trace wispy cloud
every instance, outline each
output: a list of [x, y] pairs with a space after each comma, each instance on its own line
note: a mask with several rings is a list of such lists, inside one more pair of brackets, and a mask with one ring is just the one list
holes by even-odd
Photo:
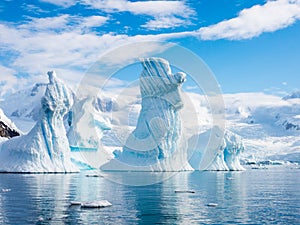
[[75, 5], [76, 3], [84, 5], [93, 9], [99, 10], [108, 13], [129, 12], [135, 15], [140, 15], [153, 17], [146, 23], [142, 27], [153, 30], [158, 29], [162, 29], [187, 25], [190, 24], [191, 17], [195, 15], [195, 11], [187, 5], [185, 1], [175, 1], [177, 0], [169, 1], [165, 0], [151, 1], [139, 1], [117, 0], [83, 0], [79, 1], [73, 0], [42, 0], [42, 1], [61, 6], [65, 7], [69, 7]]
[[187, 6], [184, 1], [168, 1], [164, 0], [156, 1], [135, 1], [133, 2], [125, 0], [84, 0], [80, 3], [91, 6], [90, 7], [108, 12], [123, 12], [127, 11], [137, 15], [162, 16], [181, 15], [186, 16], [183, 14], [189, 15], [193, 14], [194, 11]]
[[207, 27], [200, 28], [198, 32], [197, 32], [201, 39], [206, 40], [227, 39], [234, 40], [247, 39], [259, 36], [263, 33], [268, 32], [273, 32], [291, 25], [300, 19], [300, 0], [281, 0], [273, 1], [269, 0], [266, 4], [262, 5], [256, 5], [250, 8], [242, 10], [237, 17], [227, 20], [221, 22]]
[[107, 22], [109, 18], [108, 17], [100, 16], [90, 16], [86, 17], [76, 16], [72, 16], [68, 14], [58, 16], [54, 17], [34, 18], [29, 18], [30, 20], [28, 22], [18, 26], [17, 28], [19, 29], [30, 30], [40, 32], [50, 32], [52, 31], [61, 33], [66, 31], [77, 30], [80, 32], [83, 32], [85, 28], [86, 29], [94, 27], [99, 27], [103, 25]]
[[28, 12], [38, 15], [44, 13], [49, 13], [49, 11], [43, 9], [33, 4], [23, 3], [21, 6], [22, 9]]
[[41, 2], [45, 2], [60, 6], [68, 8], [66, 7], [69, 7], [74, 5], [79, 1], [77, 0], [40, 0]]
[[10, 68], [0, 65], [0, 78], [1, 76], [0, 83], [0, 100], [3, 96], [13, 93], [20, 88], [21, 83], [23, 86], [25, 81], [26, 83], [26, 80], [22, 78], [17, 77], [17, 71], [14, 70]]
[[169, 16], [164, 17], [158, 17], [154, 19], [147, 22], [147, 23], [143, 25], [141, 26], [149, 29], [152, 30], [162, 29], [173, 28], [191, 24], [186, 19], [180, 18], [173, 16]]
[[185, 25], [190, 24], [190, 17], [194, 15], [195, 11], [186, 5], [185, 1], [167, 1], [163, 0], [159, 1], [137, 1], [133, 2], [124, 0], [113, 0], [108, 1], [104, 0], [83, 0], [83, 3], [95, 9], [102, 10], [108, 12], [129, 12], [136, 15], [146, 15], [154, 18], [150, 20], [145, 24], [141, 27], [147, 28], [152, 30], [168, 28], [181, 26]]

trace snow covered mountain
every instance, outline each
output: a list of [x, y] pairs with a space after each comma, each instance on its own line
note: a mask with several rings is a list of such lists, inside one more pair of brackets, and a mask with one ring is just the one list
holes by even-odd
[[287, 95], [282, 98], [283, 100], [294, 99], [298, 98], [299, 100], [300, 96], [300, 91], [296, 91], [294, 92], [290, 93], [292, 94]]
[[300, 98], [282, 98], [261, 93], [242, 93], [240, 94], [230, 94], [224, 95], [226, 105], [227, 121], [227, 127], [242, 137], [245, 145], [245, 150], [243, 154], [244, 159], [258, 161], [268, 159], [281, 159], [293, 161], [300, 161], [300, 132], [299, 128], [300, 122]]
[[21, 132], [20, 132], [12, 121], [8, 118], [6, 116], [0, 107], [0, 138], [4, 140], [3, 138], [8, 139], [17, 136], [19, 136]]
[[36, 122], [39, 118], [40, 111], [42, 106], [41, 105], [41, 99], [45, 92], [46, 88], [46, 84], [42, 83], [36, 83], [32, 88], [28, 89], [21, 90], [12, 94], [5, 99], [0, 102], [0, 106], [3, 110], [6, 115], [13, 121], [20, 130], [26, 133], [32, 129]]
[[39, 115], [39, 111], [41, 107], [40, 99], [42, 98], [45, 92], [47, 84], [41, 83], [37, 83], [30, 89], [21, 90], [9, 96], [3, 101], [1, 102], [1, 106], [7, 115], [11, 117], [23, 118], [24, 119], [28, 118], [33, 120], [37, 120]]

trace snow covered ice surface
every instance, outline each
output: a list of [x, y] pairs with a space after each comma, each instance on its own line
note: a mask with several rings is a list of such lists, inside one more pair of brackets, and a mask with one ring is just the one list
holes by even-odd
[[63, 117], [70, 109], [73, 103], [73, 101], [69, 90], [56, 76], [55, 72], [48, 72], [49, 82], [46, 87], [46, 91], [41, 101], [42, 109], [40, 118], [34, 127], [28, 134], [8, 140], [1, 145], [0, 156], [0, 172], [52, 172], [79, 172], [78, 168], [71, 162], [69, 143], [66, 135], [66, 131], [63, 124]]
[[86, 165], [87, 167], [98, 168], [112, 158], [105, 150], [102, 145], [101, 140], [104, 130], [111, 130], [111, 125], [109, 119], [104, 116], [101, 110], [96, 110], [95, 103], [97, 99], [90, 96], [84, 98], [79, 100], [75, 98], [75, 100], [71, 113], [72, 117], [71, 121], [71, 125], [67, 135], [69, 140], [71, 151], [71, 156], [74, 162], [78, 162], [80, 166]]
[[181, 125], [180, 111], [184, 105], [181, 96], [181, 86], [187, 76], [181, 72], [172, 75], [170, 65], [166, 60], [159, 58], [147, 58], [141, 60], [143, 70], [140, 76], [140, 89], [142, 100], [142, 108], [139, 115], [137, 125], [135, 129], [129, 136], [122, 151], [114, 151], [115, 158], [100, 168], [104, 170], [147, 171], [173, 171], [192, 170], [187, 159], [187, 144], [184, 140]]

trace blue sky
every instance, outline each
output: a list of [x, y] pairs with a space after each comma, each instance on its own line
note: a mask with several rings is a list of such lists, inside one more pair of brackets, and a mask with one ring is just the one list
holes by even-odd
[[[45, 72], [53, 68], [69, 83], [76, 82], [93, 63], [105, 52], [120, 45], [137, 41], [152, 40], [175, 42], [199, 55], [211, 69], [214, 73], [224, 93], [249, 92], [256, 92], [261, 91], [279, 94], [283, 92], [289, 92], [300, 88], [300, 0], [279, 0], [275, 1], [245, 0], [160, 1], [92, 0], [33, 0], [25, 2], [14, 0], [2, 0], [0, 4], [0, 96], [4, 96], [9, 93], [37, 82], [45, 82]], [[150, 46], [156, 49], [160, 46]]]

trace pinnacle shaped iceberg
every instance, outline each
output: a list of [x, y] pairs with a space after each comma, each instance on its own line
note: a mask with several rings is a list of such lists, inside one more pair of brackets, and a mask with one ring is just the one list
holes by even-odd
[[183, 138], [181, 125], [180, 110], [183, 106], [183, 102], [181, 96], [181, 86], [187, 76], [181, 72], [174, 74], [171, 73], [171, 69], [168, 61], [160, 58], [146, 58], [141, 60], [143, 70], [140, 76], [140, 89], [142, 100], [142, 108], [140, 112], [136, 128], [129, 136], [123, 148], [123, 151], [114, 151], [115, 158], [100, 168], [104, 170], [150, 171], [169, 171], [192, 170], [187, 159], [187, 146]]
[[48, 72], [49, 82], [47, 85], [45, 93], [41, 101], [42, 107], [40, 118], [36, 124], [28, 134], [7, 141], [2, 144], [0, 152], [0, 171], [5, 172], [78, 172], [78, 168], [71, 162], [69, 144], [63, 122], [63, 117], [70, 109], [73, 103], [73, 102], [70, 92], [67, 88], [56, 76], [54, 71]]

